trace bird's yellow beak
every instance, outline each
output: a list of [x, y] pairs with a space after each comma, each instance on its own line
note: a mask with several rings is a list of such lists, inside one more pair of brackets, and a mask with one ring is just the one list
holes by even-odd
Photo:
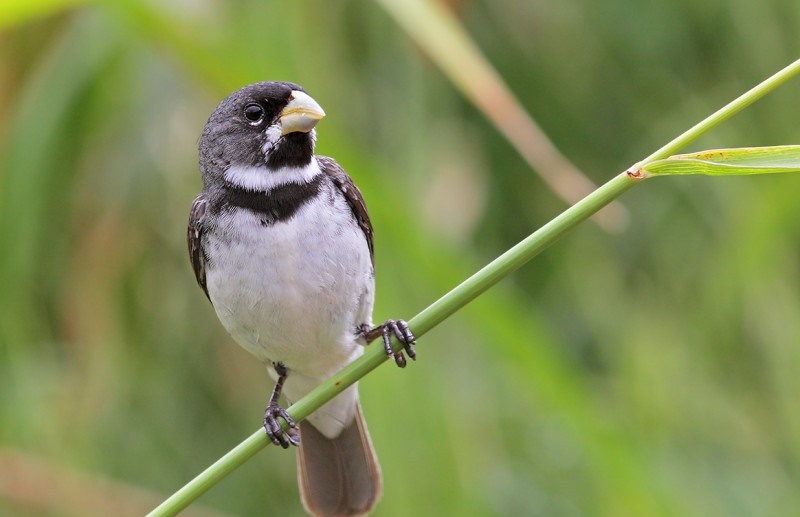
[[298, 90], [293, 90], [292, 95], [288, 104], [281, 112], [280, 119], [283, 135], [295, 132], [309, 133], [315, 126], [325, 115], [325, 113], [318, 103], [310, 95]]

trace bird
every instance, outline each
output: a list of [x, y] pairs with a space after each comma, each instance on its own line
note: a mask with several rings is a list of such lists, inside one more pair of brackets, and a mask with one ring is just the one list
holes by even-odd
[[[198, 145], [199, 165], [204, 188], [191, 205], [187, 236], [189, 255], [197, 282], [211, 303], [220, 322], [236, 342], [262, 362], [275, 383], [262, 422], [268, 439], [283, 448], [297, 446], [298, 482], [302, 505], [313, 516], [347, 516], [369, 514], [381, 496], [382, 476], [354, 384], [300, 422], [295, 422], [280, 404], [281, 394], [290, 403], [300, 399], [327, 378], [362, 355], [369, 342], [381, 338], [385, 352], [400, 368], [416, 357], [416, 340], [406, 321], [392, 318], [377, 326], [372, 323], [375, 288], [374, 233], [363, 196], [349, 175], [333, 158], [315, 155], [316, 126], [326, 113], [302, 86], [289, 82], [269, 81], [244, 86], [220, 102], [204, 126]], [[392, 335], [403, 345], [397, 353], [391, 349]], [[281, 418], [288, 426], [282, 430]]]

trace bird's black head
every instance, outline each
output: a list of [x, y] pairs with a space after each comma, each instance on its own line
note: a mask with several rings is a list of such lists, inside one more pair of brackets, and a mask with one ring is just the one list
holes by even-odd
[[314, 126], [324, 115], [322, 108], [298, 85], [288, 82], [263, 82], [250, 85], [233, 93], [221, 102], [208, 119], [199, 143], [200, 167], [206, 184], [223, 181], [227, 170], [234, 168], [238, 170], [255, 170], [265, 172], [288, 168], [299, 168], [308, 165], [313, 158], [315, 135]]

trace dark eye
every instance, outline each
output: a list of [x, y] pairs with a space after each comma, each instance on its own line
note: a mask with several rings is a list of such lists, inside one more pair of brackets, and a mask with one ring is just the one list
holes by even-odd
[[252, 103], [247, 105], [244, 109], [244, 114], [247, 119], [251, 122], [255, 123], [260, 121], [264, 115], [264, 111], [263, 107], [258, 104]]

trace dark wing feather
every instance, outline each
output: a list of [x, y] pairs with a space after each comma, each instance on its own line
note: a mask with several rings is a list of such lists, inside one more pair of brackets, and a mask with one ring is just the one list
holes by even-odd
[[338, 163], [332, 158], [323, 156], [317, 156], [317, 159], [323, 172], [332, 179], [337, 188], [343, 193], [356, 219], [366, 238], [372, 262], [374, 269], [374, 234], [363, 196], [350, 177]]
[[210, 299], [206, 285], [206, 275], [205, 268], [206, 258], [202, 243], [203, 233], [205, 229], [205, 224], [208, 202], [205, 196], [201, 193], [194, 201], [191, 208], [187, 236], [189, 254], [191, 262], [198, 284], [202, 288], [206, 295]]

